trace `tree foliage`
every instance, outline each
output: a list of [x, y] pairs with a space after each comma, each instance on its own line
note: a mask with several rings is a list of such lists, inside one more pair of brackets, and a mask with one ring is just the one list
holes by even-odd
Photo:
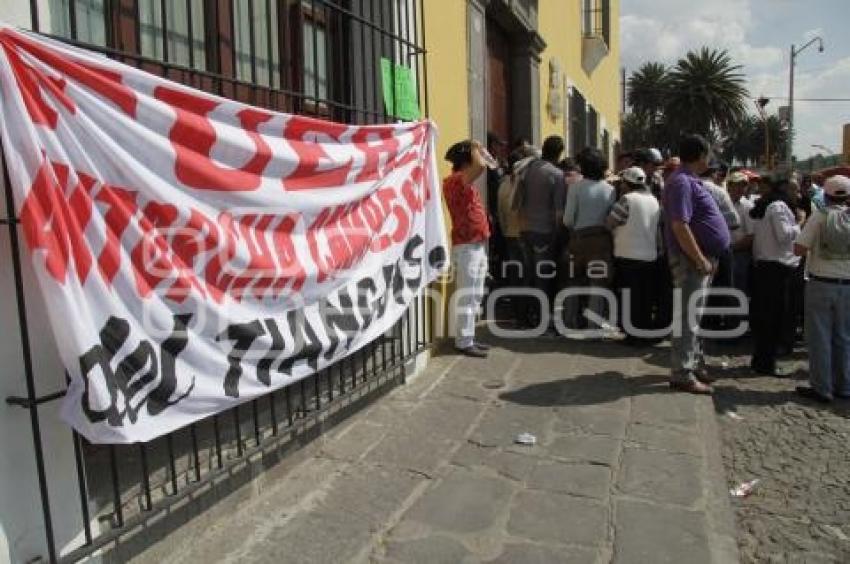
[[704, 48], [689, 52], [670, 69], [657, 62], [646, 62], [627, 79], [627, 99], [631, 111], [623, 119], [623, 141], [625, 147], [653, 146], [672, 151], [683, 133], [700, 133], [716, 144], [737, 136], [736, 129], [748, 120], [747, 105], [749, 96], [741, 66], [734, 63], [726, 50]]

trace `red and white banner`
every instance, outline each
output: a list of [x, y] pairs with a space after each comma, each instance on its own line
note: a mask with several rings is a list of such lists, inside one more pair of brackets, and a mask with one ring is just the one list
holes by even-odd
[[60, 353], [71, 379], [62, 410], [64, 418], [91, 442], [143, 442], [302, 379], [380, 337], [400, 318], [415, 295], [444, 268], [447, 247], [434, 152], [434, 127], [428, 122], [373, 126], [345, 125], [268, 111], [193, 90], [98, 55], [0, 24], [0, 136], [22, 231], [37, 272]]

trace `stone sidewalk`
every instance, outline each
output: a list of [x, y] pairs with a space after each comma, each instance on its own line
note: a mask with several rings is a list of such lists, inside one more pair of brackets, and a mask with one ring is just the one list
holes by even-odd
[[[139, 562], [198, 562], [341, 563], [345, 562], [436, 563], [490, 562], [530, 564], [547, 562], [734, 563], [738, 557], [712, 399], [669, 392], [664, 379], [667, 349], [637, 351], [615, 343], [543, 340], [514, 342], [493, 340], [494, 348], [486, 361], [446, 355], [432, 360], [426, 371], [320, 437], [295, 457], [268, 470], [138, 557]], [[514, 438], [523, 431], [537, 435], [536, 446], [514, 445]]]

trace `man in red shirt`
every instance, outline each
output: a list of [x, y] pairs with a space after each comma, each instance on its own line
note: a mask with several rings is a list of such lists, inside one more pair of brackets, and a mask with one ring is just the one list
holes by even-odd
[[464, 141], [455, 144], [447, 152], [445, 158], [452, 163], [452, 173], [443, 180], [443, 191], [452, 222], [452, 249], [456, 278], [456, 291], [453, 302], [456, 324], [455, 348], [459, 353], [481, 359], [487, 356], [487, 346], [475, 343], [475, 321], [483, 300], [485, 279], [488, 265], [487, 245], [490, 234], [489, 222], [478, 191], [472, 183], [483, 173], [486, 167], [481, 145], [476, 141]]

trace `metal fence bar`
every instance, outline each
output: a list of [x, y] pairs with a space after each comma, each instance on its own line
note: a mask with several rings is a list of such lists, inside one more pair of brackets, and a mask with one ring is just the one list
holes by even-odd
[[160, 19], [162, 34], [162, 47], [163, 59], [165, 62], [169, 62], [168, 35], [167, 0], [160, 0]]
[[77, 474], [84, 531], [85, 545], [92, 544], [92, 536], [89, 507], [88, 505], [89, 493], [87, 484], [86, 471], [82, 452], [80, 435], [72, 430], [72, 436]]
[[185, 6], [187, 17], [188, 59], [190, 68], [195, 68], [194, 53], [194, 40], [193, 17], [193, 4], [194, 0], [186, 0]]

